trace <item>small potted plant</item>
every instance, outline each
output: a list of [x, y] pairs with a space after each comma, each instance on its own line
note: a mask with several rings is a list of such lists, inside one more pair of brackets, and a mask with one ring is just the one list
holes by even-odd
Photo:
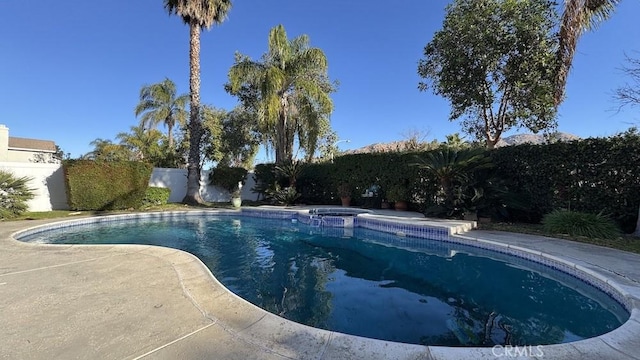
[[409, 198], [407, 189], [405, 187], [398, 185], [393, 185], [387, 192], [387, 200], [394, 203], [395, 210], [403, 211], [408, 209], [407, 199]]
[[345, 183], [341, 183], [338, 187], [338, 195], [341, 199], [342, 206], [346, 207], [350, 206], [351, 198], [351, 188], [349, 184]]

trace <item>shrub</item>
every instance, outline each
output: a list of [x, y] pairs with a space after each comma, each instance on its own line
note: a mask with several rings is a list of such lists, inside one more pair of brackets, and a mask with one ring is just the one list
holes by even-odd
[[110, 210], [134, 208], [141, 208], [153, 167], [147, 163], [126, 161], [118, 162], [107, 162], [84, 160], [69, 160], [64, 162], [63, 166], [68, 194], [69, 205], [72, 210]]
[[267, 189], [266, 192], [267, 199], [268, 199], [279, 205], [290, 205], [294, 203], [299, 197], [300, 199], [301, 194], [297, 192], [296, 188], [292, 187], [281, 188], [277, 183], [273, 189]]
[[0, 170], [0, 219], [7, 219], [15, 217], [27, 210], [27, 201], [34, 198], [33, 189], [27, 187], [27, 182], [31, 180], [29, 177], [16, 177], [11, 173], [6, 171]]
[[563, 142], [544, 145], [522, 145], [501, 147], [492, 151], [492, 157], [496, 167], [496, 177], [505, 180], [510, 189], [517, 190], [527, 197], [526, 201], [529, 205], [527, 211], [513, 211], [513, 220], [540, 221], [543, 215], [559, 208], [570, 208], [576, 211], [591, 213], [605, 212], [626, 232], [632, 232], [636, 223], [638, 208], [640, 204], [640, 178], [637, 171], [640, 160], [640, 134], [633, 129], [624, 133], [607, 138], [591, 138], [567, 143]]
[[594, 214], [581, 212], [562, 210], [557, 210], [545, 215], [542, 221], [545, 231], [554, 234], [567, 234], [573, 236], [582, 236], [590, 238], [613, 239], [619, 237], [620, 233], [616, 225], [608, 218], [600, 214]]
[[147, 207], [152, 206], [156, 206], [168, 204], [167, 203], [171, 193], [171, 189], [167, 188], [159, 187], [148, 187], [145, 194], [145, 198], [143, 200], [143, 206]]
[[239, 167], [234, 167], [220, 166], [213, 169], [209, 176], [210, 183], [215, 186], [217, 186], [226, 190], [230, 193], [235, 193], [238, 189], [238, 184], [241, 183], [244, 185], [247, 174], [247, 170], [243, 168]]
[[403, 201], [408, 201], [409, 199], [409, 194], [406, 188], [400, 185], [393, 185], [393, 186], [389, 188], [386, 194], [387, 200], [392, 202]]

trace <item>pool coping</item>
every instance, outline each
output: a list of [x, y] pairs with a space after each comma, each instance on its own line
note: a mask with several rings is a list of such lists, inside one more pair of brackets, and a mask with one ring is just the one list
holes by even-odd
[[[460, 229], [460, 223], [454, 222], [448, 227], [446, 222], [413, 218], [395, 219], [391, 216], [369, 214], [361, 216], [370, 224], [394, 224], [405, 227], [410, 226], [447, 228], [447, 239], [442, 240], [476, 245], [493, 250], [498, 249], [513, 253], [524, 254], [526, 258], [534, 258], [564, 265], [567, 269], [588, 275], [610, 290], [622, 295], [623, 305], [629, 310], [631, 315], [628, 321], [618, 328], [601, 336], [571, 343], [514, 349], [494, 348], [456, 348], [405, 344], [365, 338], [313, 328], [280, 318], [245, 301], [225, 288], [196, 256], [184, 251], [147, 245], [116, 245], [119, 251], [129, 251], [156, 256], [171, 263], [178, 274], [187, 297], [201, 310], [204, 317], [212, 321], [211, 326], [218, 327], [236, 339], [238, 347], [250, 345], [259, 349], [267, 349], [275, 358], [299, 358], [322, 359], [356, 358], [439, 359], [472, 359], [505, 357], [506, 352], [526, 358], [548, 358], [559, 359], [592, 358], [640, 359], [640, 287], [637, 279], [629, 281], [596, 270], [562, 257], [512, 244], [461, 234], [475, 224], [467, 224]], [[119, 219], [141, 217], [196, 216], [214, 214], [239, 214], [233, 210], [200, 210], [190, 211], [128, 214], [57, 221], [35, 227], [48, 228], [80, 222], [110, 221]], [[62, 246], [80, 248], [100, 247], [104, 245], [40, 245], [21, 242], [15, 238], [34, 228], [26, 225], [23, 229], [14, 232], [10, 237], [14, 242], [33, 249]], [[308, 208], [280, 209], [247, 209], [275, 216], [308, 213]], [[161, 347], [142, 355], [158, 355], [167, 348]], [[189, 343], [190, 336], [179, 341]], [[572, 244], [559, 239], [559, 244]], [[389, 233], [396, 229], [389, 227]]]

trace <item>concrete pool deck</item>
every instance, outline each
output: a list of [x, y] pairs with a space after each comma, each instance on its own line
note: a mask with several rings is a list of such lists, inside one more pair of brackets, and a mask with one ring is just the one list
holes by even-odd
[[[473, 230], [461, 236], [468, 238], [484, 239], [543, 252], [583, 267], [596, 276], [606, 278], [631, 297], [634, 308], [630, 320], [614, 331], [599, 337], [571, 343], [524, 349], [507, 353], [506, 349], [430, 347], [379, 341], [311, 328], [285, 320], [249, 304], [228, 291], [213, 278], [208, 269], [194, 256], [182, 251], [145, 245], [36, 245], [15, 241], [11, 235], [16, 231], [60, 220], [0, 222], [0, 359], [98, 358], [103, 359], [461, 359], [535, 358], [558, 359], [640, 359], [640, 255], [591, 245], [537, 236]], [[388, 218], [403, 217], [399, 221], [429, 222], [419, 214], [380, 211], [376, 216]]]

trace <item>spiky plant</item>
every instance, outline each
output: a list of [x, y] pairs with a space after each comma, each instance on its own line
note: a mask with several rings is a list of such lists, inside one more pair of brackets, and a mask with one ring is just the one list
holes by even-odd
[[27, 201], [34, 197], [34, 189], [28, 188], [27, 183], [32, 179], [28, 177], [17, 177], [8, 171], [0, 170], [0, 219], [7, 219], [15, 217], [27, 210]]
[[542, 223], [545, 231], [551, 234], [567, 234], [573, 236], [582, 236], [590, 238], [611, 239], [615, 239], [620, 236], [620, 232], [616, 225], [608, 218], [600, 213], [596, 214], [564, 210], [556, 210], [544, 216]]

